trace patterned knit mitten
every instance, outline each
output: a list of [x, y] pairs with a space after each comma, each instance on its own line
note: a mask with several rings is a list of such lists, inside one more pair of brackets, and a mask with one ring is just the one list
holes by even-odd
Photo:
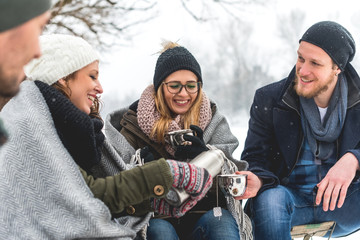
[[205, 195], [212, 185], [212, 177], [206, 169], [198, 167], [194, 165], [189, 163], [172, 160], [167, 160], [168, 165], [169, 164], [173, 178], [173, 182], [172, 186], [175, 188], [183, 188], [186, 192], [190, 194], [191, 199], [198, 201], [202, 199]]
[[169, 216], [179, 218], [181, 217], [188, 211], [196, 205], [198, 201], [194, 199], [190, 198], [188, 199], [178, 207], [175, 207], [169, 204], [164, 198], [160, 199], [153, 198], [151, 201], [152, 206], [155, 212], [161, 215]]

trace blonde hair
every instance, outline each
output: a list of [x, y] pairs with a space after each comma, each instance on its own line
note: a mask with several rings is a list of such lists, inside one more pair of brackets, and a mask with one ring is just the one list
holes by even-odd
[[181, 47], [178, 43], [166, 40], [163, 40], [161, 44], [163, 48], [163, 49], [158, 52], [158, 53], [162, 54], [160, 53], [163, 53], [169, 49], [171, 49], [177, 47]]
[[[155, 137], [158, 142], [165, 143], [165, 135], [168, 131], [169, 125], [173, 119], [171, 110], [170, 110], [165, 101], [164, 95], [162, 87], [159, 87], [157, 91], [154, 95], [156, 109], [160, 114], [160, 119], [157, 121], [155, 123], [151, 133], [151, 137]], [[198, 94], [193, 104], [189, 110], [183, 115], [181, 121], [184, 129], [189, 129], [191, 125], [199, 125], [199, 115], [203, 97], [201, 85], [199, 87]]]

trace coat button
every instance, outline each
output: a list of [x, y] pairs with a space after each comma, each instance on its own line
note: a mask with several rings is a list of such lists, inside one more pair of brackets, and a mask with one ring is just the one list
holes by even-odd
[[289, 182], [289, 178], [285, 177], [282, 179], [281, 178], [281, 182], [283, 185], [287, 185]]
[[160, 196], [164, 194], [164, 187], [161, 185], [157, 185], [154, 187], [154, 191], [155, 195]]
[[134, 207], [130, 205], [131, 206], [126, 207], [126, 211], [129, 215], [133, 215], [135, 212], [135, 208]]

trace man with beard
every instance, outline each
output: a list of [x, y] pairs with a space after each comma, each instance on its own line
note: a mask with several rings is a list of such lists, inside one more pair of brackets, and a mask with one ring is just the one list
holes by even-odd
[[358, 175], [360, 155], [360, 78], [350, 63], [355, 53], [355, 43], [350, 33], [340, 24], [329, 21], [323, 21], [315, 24], [308, 29], [299, 41], [298, 56], [296, 64], [286, 79], [257, 89], [250, 112], [249, 129], [241, 159], [248, 161], [250, 171], [240, 172], [248, 174], [246, 194], [236, 199], [249, 199], [246, 207], [251, 215], [254, 226], [255, 239], [274, 239], [291, 240], [290, 232], [292, 227], [297, 225], [336, 221], [336, 226], [332, 236], [338, 237], [353, 233], [360, 228], [360, 196]]
[[[25, 77], [23, 68], [28, 62], [34, 58], [37, 58], [41, 55], [38, 38], [50, 17], [50, 13], [49, 10], [51, 2], [50, 0], [0, 0], [0, 111], [7, 101], [19, 91], [19, 86], [21, 82]], [[0, 146], [6, 141], [7, 135], [0, 120]]]

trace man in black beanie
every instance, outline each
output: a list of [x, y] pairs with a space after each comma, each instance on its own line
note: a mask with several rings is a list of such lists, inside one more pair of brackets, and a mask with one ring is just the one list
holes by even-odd
[[360, 78], [350, 63], [355, 53], [355, 45], [353, 37], [344, 27], [337, 23], [329, 21], [317, 22], [307, 30], [299, 41], [298, 56], [296, 64], [287, 78], [259, 89], [256, 92], [250, 114], [249, 129], [241, 159], [248, 161], [249, 171], [239, 172], [247, 174], [247, 188], [245, 194], [237, 199], [249, 199], [246, 208], [253, 219], [255, 239], [282, 240], [291, 240], [290, 232], [293, 226], [331, 221], [336, 221], [336, 226], [332, 236], [338, 237], [350, 234], [360, 229], [360, 193], [359, 188], [360, 132]]
[[[49, 9], [51, 4], [51, 0], [1, 0], [0, 3], [0, 111], [9, 98], [13, 97], [19, 90], [19, 86], [21, 82], [25, 77], [23, 68], [28, 62], [34, 58], [38, 58], [41, 55], [38, 38], [50, 17]], [[0, 146], [5, 142], [7, 135], [0, 120]]]

